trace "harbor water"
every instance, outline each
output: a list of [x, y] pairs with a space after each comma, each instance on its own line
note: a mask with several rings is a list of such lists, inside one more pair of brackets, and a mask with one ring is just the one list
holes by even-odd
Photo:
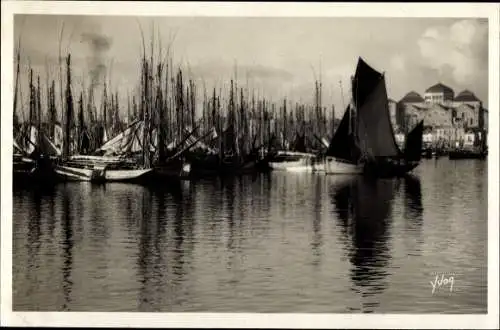
[[13, 187], [13, 307], [15, 311], [186, 312], [372, 313], [487, 313], [487, 160], [450, 160], [443, 158], [437, 160], [423, 160], [410, 177], [373, 181], [354, 176], [326, 176], [321, 174], [277, 172], [255, 176], [160, 184], [153, 187], [134, 184], [118, 184], [64, 183], [41, 187], [35, 186]]

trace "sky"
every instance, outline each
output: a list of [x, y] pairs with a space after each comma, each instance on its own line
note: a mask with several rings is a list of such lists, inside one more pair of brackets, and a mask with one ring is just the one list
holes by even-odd
[[314, 95], [314, 79], [321, 77], [323, 84], [323, 104], [343, 108], [349, 101], [350, 76], [354, 74], [357, 58], [361, 57], [378, 71], [385, 72], [389, 97], [398, 101], [410, 90], [423, 94], [427, 88], [438, 82], [448, 85], [458, 93], [465, 89], [472, 90], [488, 107], [488, 23], [486, 19], [426, 18], [356, 18], [334, 17], [330, 18], [250, 17], [149, 17], [14, 15], [14, 40], [20, 40], [21, 60], [21, 83], [24, 104], [27, 104], [28, 69], [30, 65], [44, 84], [47, 78], [57, 80], [57, 61], [60, 43], [63, 56], [71, 52], [73, 67], [74, 94], [94, 80], [101, 87], [104, 75], [110, 81], [112, 89], [118, 91], [123, 103], [127, 93], [137, 86], [139, 79], [139, 63], [142, 51], [141, 26], [146, 40], [146, 52], [150, 51], [151, 36], [155, 36], [154, 53], [158, 53], [160, 39], [164, 57], [169, 46], [174, 64], [182, 66], [186, 74], [197, 82], [197, 95], [203, 97], [203, 85], [209, 92], [215, 87], [227, 86], [231, 78], [236, 78], [240, 87], [247, 86], [257, 94], [277, 101], [285, 97], [290, 100], [312, 103]]

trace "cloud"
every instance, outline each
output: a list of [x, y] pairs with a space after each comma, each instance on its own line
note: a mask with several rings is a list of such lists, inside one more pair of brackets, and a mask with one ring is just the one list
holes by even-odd
[[419, 39], [418, 43], [420, 54], [424, 64], [436, 70], [443, 76], [447, 70], [451, 70], [451, 76], [454, 80], [454, 82], [461, 85], [477, 77], [478, 72], [484, 72], [487, 67], [487, 25], [478, 20], [461, 20], [447, 27], [442, 26], [429, 28], [425, 31]]

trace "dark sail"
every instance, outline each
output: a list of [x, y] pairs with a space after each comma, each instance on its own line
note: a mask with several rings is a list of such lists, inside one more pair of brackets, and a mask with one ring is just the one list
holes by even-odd
[[358, 109], [364, 105], [370, 95], [375, 89], [384, 75], [375, 70], [370, 66], [361, 58], [359, 58], [355, 74], [353, 78], [352, 85], [352, 98], [356, 107]]
[[294, 141], [291, 149], [296, 152], [301, 152], [305, 153], [306, 151], [306, 142], [305, 135], [302, 135], [297, 132], [296, 135], [296, 137]]
[[224, 146], [223, 147], [223, 151], [229, 153], [235, 153], [236, 151], [235, 137], [236, 137], [235, 131], [233, 125], [229, 125], [229, 126], [223, 133], [223, 142]]
[[405, 159], [411, 161], [420, 161], [421, 157], [422, 149], [423, 121], [420, 121], [411, 131], [407, 136], [405, 145], [404, 154]]
[[[368, 89], [369, 84], [363, 85], [367, 94], [360, 98], [361, 102], [357, 112], [358, 132], [359, 143], [362, 151], [368, 158], [389, 157], [393, 157], [400, 156], [400, 151], [396, 143], [392, 126], [389, 115], [387, 91], [386, 90], [385, 78], [382, 75], [377, 84], [373, 90]], [[370, 72], [367, 79], [371, 85], [373, 76]], [[358, 78], [360, 82], [364, 80], [362, 74], [358, 74]]]
[[335, 133], [330, 142], [326, 155], [350, 161], [355, 163], [359, 158], [360, 152], [355, 142], [354, 135], [350, 131], [349, 127], [351, 118], [349, 106], [345, 111], [342, 119]]

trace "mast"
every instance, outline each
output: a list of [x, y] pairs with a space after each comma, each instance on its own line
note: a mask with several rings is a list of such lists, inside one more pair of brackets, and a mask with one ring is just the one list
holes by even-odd
[[20, 71], [20, 51], [19, 44], [16, 53], [16, 73], [15, 80], [14, 101], [14, 113], [13, 117], [14, 121], [14, 127], [16, 130], [18, 125], [19, 121], [19, 120], [17, 112], [18, 94], [19, 79]]
[[63, 150], [62, 155], [63, 153], [63, 159], [69, 157], [70, 149], [70, 143], [71, 123], [73, 112], [73, 102], [71, 88], [71, 72], [70, 70], [71, 58], [69, 54], [66, 61], [67, 67], [67, 75], [66, 98], [66, 110], [64, 124], [64, 135]]

